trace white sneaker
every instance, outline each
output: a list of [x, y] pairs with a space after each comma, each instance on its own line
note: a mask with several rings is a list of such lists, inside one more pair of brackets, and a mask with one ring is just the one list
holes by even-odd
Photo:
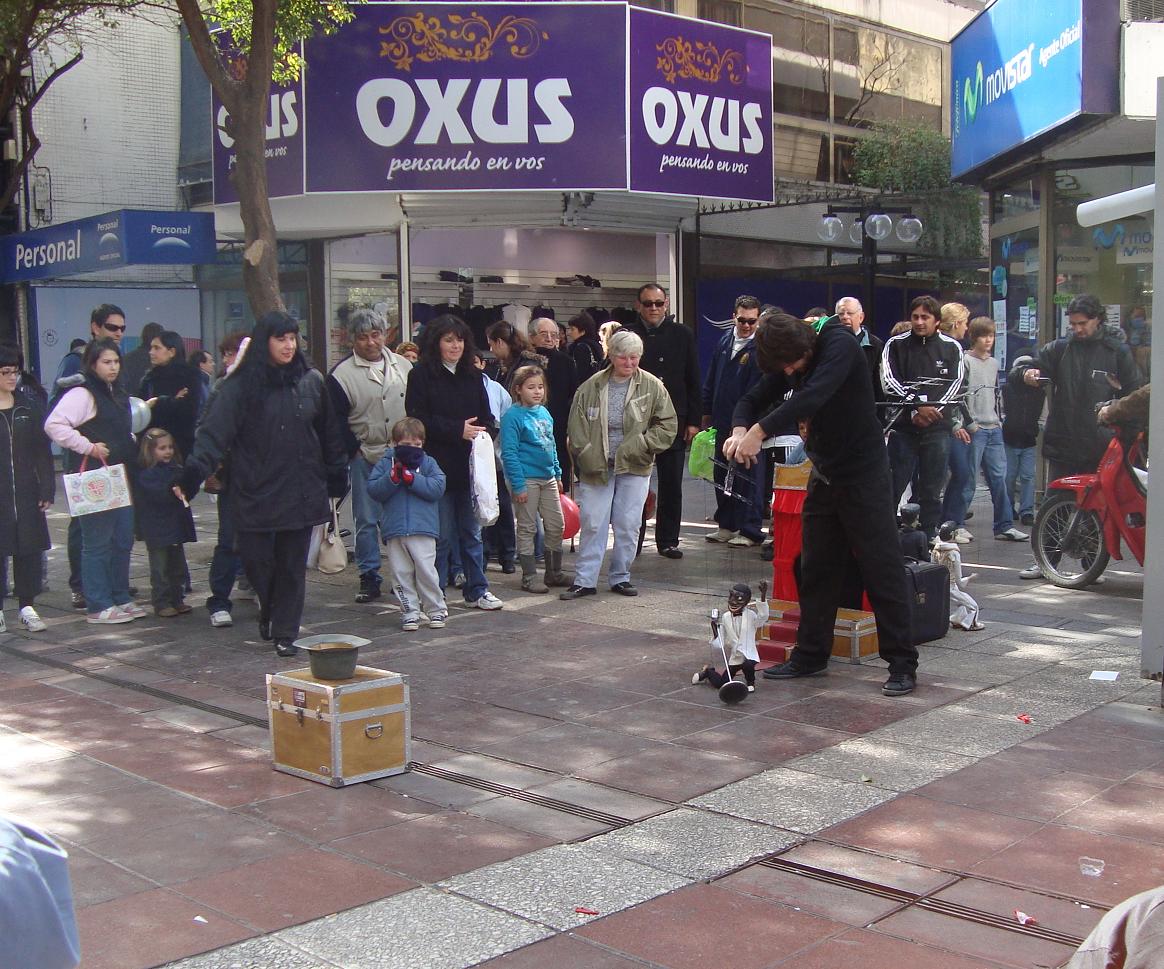
[[2, 612], [0, 612], [0, 633], [7, 633], [6, 621]]
[[214, 611], [210, 616], [210, 624], [216, 628], [231, 627], [233, 624], [233, 619], [231, 613], [225, 610]]
[[1037, 564], [1033, 564], [1021, 570], [1018, 574], [1019, 578], [1026, 580], [1042, 579], [1043, 575], [1041, 570]]
[[503, 607], [503, 602], [487, 590], [478, 600], [468, 604], [477, 608], [488, 611], [498, 610]]
[[430, 617], [428, 624], [430, 629], [436, 629], [445, 628], [447, 621], [447, 614], [437, 614]]
[[723, 528], [719, 528], [713, 533], [706, 536], [706, 541], [714, 543], [727, 543], [739, 533]]
[[408, 632], [417, 631], [419, 628], [419, 621], [415, 618], [405, 618], [401, 624], [401, 631]]
[[27, 631], [32, 632], [38, 632], [46, 630], [47, 626], [32, 606], [28, 606], [20, 608], [20, 616], [21, 622]]
[[132, 620], [146, 617], [148, 614], [144, 609], [131, 600], [117, 608]]
[[256, 594], [253, 588], [247, 580], [240, 578], [236, 585], [234, 596], [237, 599], [247, 601], [254, 601], [256, 598]]
[[1012, 526], [1012, 527], [994, 536], [996, 540], [1016, 542], [1024, 542], [1029, 540], [1029, 534], [1023, 532]]
[[747, 537], [743, 535], [736, 535], [727, 542], [728, 546], [739, 547], [754, 547], [759, 546], [762, 542]]
[[969, 544], [973, 539], [972, 535], [966, 528], [957, 528], [952, 536], [954, 541], [959, 544]]
[[135, 617], [126, 613], [116, 606], [111, 606], [97, 613], [91, 613], [86, 616], [86, 621], [91, 624], [118, 624], [132, 622]]

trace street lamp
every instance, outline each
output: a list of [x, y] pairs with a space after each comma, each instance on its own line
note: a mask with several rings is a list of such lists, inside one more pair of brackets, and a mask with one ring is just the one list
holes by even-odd
[[[862, 303], [869, 323], [873, 324], [875, 315], [874, 299], [878, 252], [878, 244], [893, 235], [904, 244], [915, 244], [920, 238], [924, 229], [923, 223], [909, 209], [886, 206], [866, 206], [852, 207], [830, 206], [826, 214], [822, 216], [817, 232], [819, 239], [831, 246], [841, 243], [845, 235], [845, 224], [840, 215], [849, 214], [853, 216], [847, 235], [852, 245], [861, 245], [861, 260], [863, 283]], [[890, 213], [899, 214], [896, 224]]]

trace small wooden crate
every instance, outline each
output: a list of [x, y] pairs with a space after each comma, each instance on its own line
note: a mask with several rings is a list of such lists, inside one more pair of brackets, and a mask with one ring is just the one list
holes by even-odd
[[775, 488], [806, 491], [811, 474], [812, 468], [811, 461], [807, 459], [799, 465], [776, 465]]
[[358, 666], [352, 678], [343, 680], [318, 680], [306, 669], [266, 675], [272, 753], [275, 769], [337, 787], [401, 773], [409, 769], [411, 749], [409, 687], [400, 673]]
[[[831, 654], [835, 657], [847, 659], [856, 665], [863, 657], [878, 654], [879, 647], [875, 618], [872, 612], [839, 608], [834, 627], [834, 638]], [[769, 601], [771, 622], [782, 621], [800, 623], [800, 604], [792, 601], [774, 599]]]

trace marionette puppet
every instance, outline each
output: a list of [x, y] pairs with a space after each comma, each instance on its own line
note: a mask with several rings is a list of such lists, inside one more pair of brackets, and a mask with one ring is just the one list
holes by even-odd
[[913, 503], [906, 503], [901, 506], [900, 513], [899, 540], [903, 556], [907, 559], [918, 561], [926, 561], [929, 557], [929, 543], [925, 532], [919, 528], [920, 512], [920, 505]]
[[931, 553], [931, 560], [935, 563], [944, 566], [950, 574], [950, 586], [951, 608], [950, 622], [952, 627], [970, 631], [978, 631], [986, 628], [979, 620], [979, 607], [975, 599], [966, 591], [973, 574], [963, 575], [960, 548], [953, 538], [957, 525], [954, 521], [947, 521], [940, 526], [937, 541]]
[[[760, 600], [753, 603], [751, 587], [742, 583], [734, 584], [729, 592], [727, 612], [722, 613], [717, 608], [711, 611], [711, 638], [709, 642], [714, 665], [705, 665], [692, 676], [692, 684], [706, 682], [719, 690], [720, 700], [730, 704], [738, 703], [755, 689], [755, 669], [759, 658], [756, 645], [757, 631], [768, 621], [767, 583], [762, 580], [759, 584]], [[735, 678], [742, 672], [744, 676], [743, 683]], [[722, 659], [723, 669], [717, 668]]]

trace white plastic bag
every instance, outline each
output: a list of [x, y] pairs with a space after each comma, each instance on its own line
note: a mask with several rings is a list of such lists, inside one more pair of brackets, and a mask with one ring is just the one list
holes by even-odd
[[491, 439], [488, 434], [482, 433], [477, 435], [472, 441], [470, 457], [470, 476], [473, 505], [476, 518], [481, 526], [486, 527], [496, 522], [500, 512], [495, 456]]

